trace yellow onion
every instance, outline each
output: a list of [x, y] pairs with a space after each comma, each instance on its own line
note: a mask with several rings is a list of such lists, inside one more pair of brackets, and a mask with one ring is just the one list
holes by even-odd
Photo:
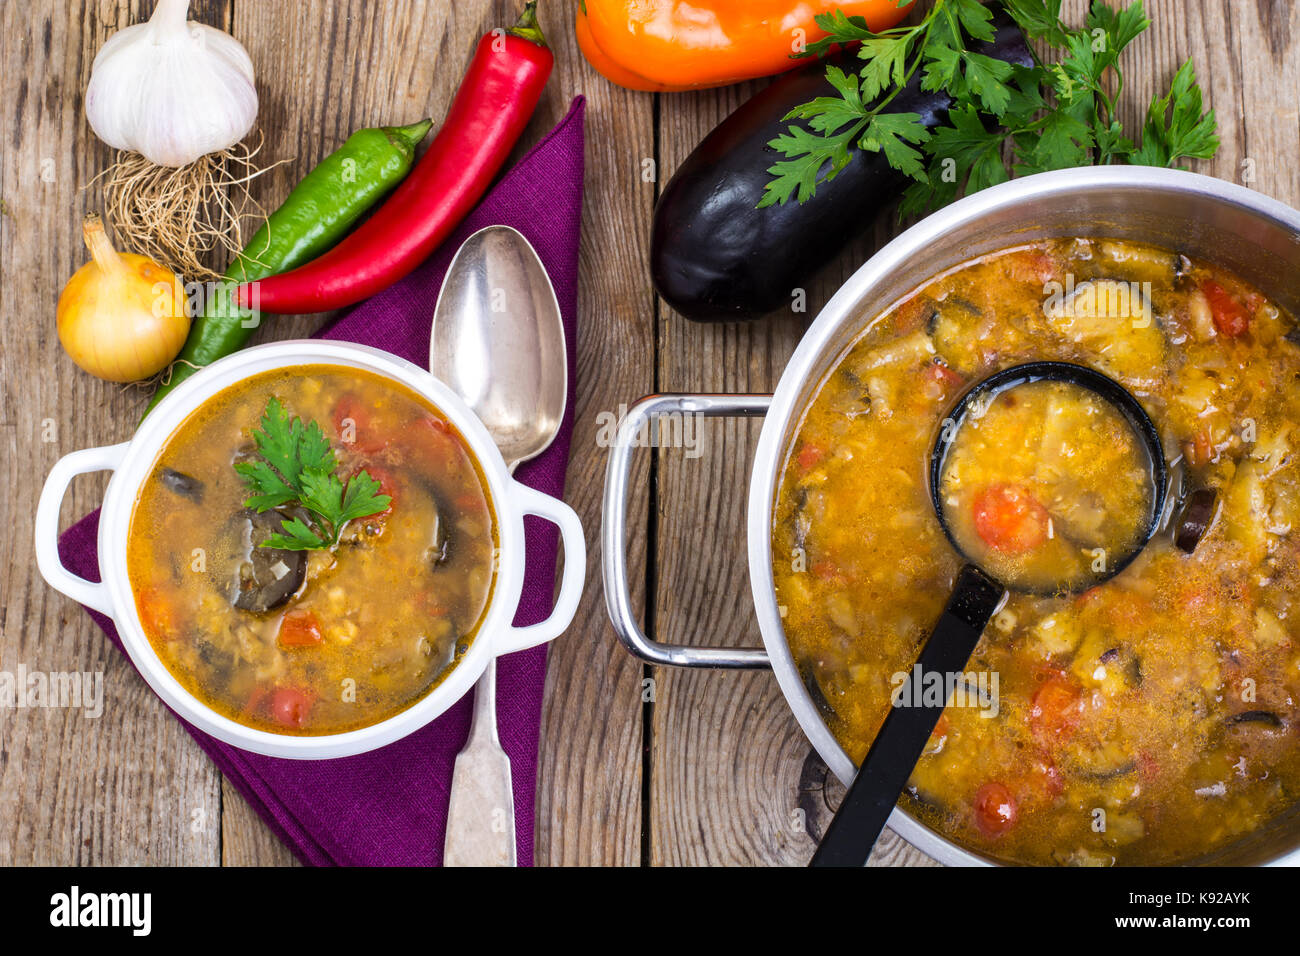
[[114, 250], [99, 216], [91, 213], [83, 222], [83, 236], [93, 258], [70, 278], [62, 291], [57, 308], [57, 324], [60, 341], [73, 362], [92, 375], [114, 382], [130, 382], [148, 378], [165, 369], [180, 352], [191, 325], [183, 285], [175, 274], [144, 256]]

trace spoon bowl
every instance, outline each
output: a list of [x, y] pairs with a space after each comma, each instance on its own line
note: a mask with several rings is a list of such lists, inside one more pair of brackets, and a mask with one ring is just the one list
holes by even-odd
[[430, 343], [429, 369], [462, 397], [491, 433], [508, 465], [517, 464], [535, 457], [549, 446], [559, 430], [568, 399], [566, 341], [558, 303], [550, 278], [534, 248], [522, 234], [509, 226], [493, 225], [472, 234], [457, 252], [450, 265], [436, 304]]
[[[1046, 596], [1076, 592], [1106, 582], [1128, 567], [1159, 529], [1165, 508], [1169, 479], [1158, 430], [1136, 398], [1123, 386], [1110, 377], [1085, 366], [1060, 361], [1036, 361], [1003, 369], [974, 384], [957, 402], [938, 435], [930, 455], [929, 486], [932, 507], [950, 544], [964, 559], [1004, 585], [1009, 590]], [[943, 493], [945, 468], [959, 433], [971, 418], [979, 416], [1000, 395], [1033, 383], [1056, 382], [1088, 391], [1119, 412], [1137, 447], [1144, 451], [1150, 471], [1150, 493], [1140, 527], [1135, 524], [1123, 550], [1109, 556], [1104, 571], [1081, 581], [1063, 581], [1049, 587], [1036, 587], [1021, 580], [1003, 579], [970, 552], [955, 530]]]

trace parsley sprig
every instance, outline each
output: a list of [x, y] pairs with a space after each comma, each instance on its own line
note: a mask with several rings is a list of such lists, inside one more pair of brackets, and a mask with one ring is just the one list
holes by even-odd
[[[1083, 27], [1073, 29], [1060, 20], [1061, 0], [1004, 0], [1003, 5], [1029, 39], [1039, 41], [1056, 55], [1048, 63], [1036, 57], [1032, 67], [1009, 63], [970, 49], [995, 37], [992, 11], [978, 0], [937, 0], [918, 24], [872, 33], [862, 17], [849, 17], [839, 10], [816, 17], [826, 37], [808, 46], [803, 56], [821, 55], [837, 44], [858, 43], [862, 66], [855, 75], [828, 63], [825, 74], [838, 95], [820, 97], [789, 112], [786, 120], [801, 120], [768, 144], [787, 158], [775, 162], [759, 207], [806, 200], [847, 166], [855, 149], [882, 153], [890, 165], [914, 180], [904, 192], [900, 215], [922, 212], [1016, 176], [1069, 167], [1120, 162], [1174, 167], [1187, 158], [1210, 158], [1218, 148], [1214, 111], [1202, 109], [1202, 97], [1190, 59], [1177, 71], [1168, 94], [1152, 101], [1138, 146], [1129, 138], [1115, 113], [1124, 83], [1119, 54], [1151, 25], [1139, 0], [1118, 11], [1094, 0]], [[948, 125], [929, 130], [918, 113], [890, 111], [891, 102], [919, 71], [922, 91], [945, 91], [953, 98]], [[1010, 169], [1004, 158], [1004, 143], [1010, 139]]]
[[311, 524], [296, 516], [283, 522], [282, 533], [269, 536], [260, 546], [288, 550], [313, 550], [334, 548], [347, 522], [381, 513], [391, 504], [391, 496], [379, 494], [380, 483], [362, 469], [345, 481], [337, 475], [338, 463], [334, 450], [318, 423], [290, 417], [276, 397], [268, 400], [259, 428], [251, 432], [260, 458], [238, 462], [233, 466], [252, 493], [243, 504], [260, 512], [292, 504], [309, 512]]

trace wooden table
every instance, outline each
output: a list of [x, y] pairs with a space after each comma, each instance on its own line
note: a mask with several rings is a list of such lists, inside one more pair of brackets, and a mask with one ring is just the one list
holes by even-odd
[[[694, 94], [651, 95], [614, 88], [585, 65], [572, 38], [572, 3], [544, 0], [541, 18], [557, 54], [557, 70], [523, 142], [529, 145], [560, 118], [575, 93], [587, 95], [587, 194], [582, 252], [577, 421], [566, 496], [586, 522], [591, 551], [585, 598], [576, 623], [551, 651], [538, 786], [536, 860], [544, 864], [803, 864], [839, 790], [798, 729], [771, 675], [646, 669], [618, 646], [605, 616], [596, 545], [606, 451], [598, 442], [603, 416], [651, 391], [771, 391], [806, 323], [835, 288], [897, 228], [887, 220], [829, 267], [810, 290], [808, 314], [745, 325], [700, 326], [687, 322], [656, 300], [646, 267], [652, 207], [661, 184], [708, 131], [760, 85], [752, 84]], [[101, 383], [76, 369], [58, 346], [53, 311], [62, 282], [87, 258], [78, 234], [81, 216], [101, 200], [91, 180], [111, 158], [83, 120], [82, 99], [94, 53], [114, 30], [148, 14], [145, 0], [0, 0], [0, 115], [7, 118], [0, 155], [0, 528], [5, 529], [0, 574], [0, 670], [103, 671], [106, 701], [98, 720], [68, 710], [0, 710], [0, 864], [285, 864], [293, 861], [79, 608], [43, 584], [32, 559], [32, 515], [41, 481], [58, 457], [73, 450], [127, 439], [145, 401], [141, 392]], [[256, 196], [270, 208], [299, 176], [358, 127], [442, 116], [479, 34], [513, 19], [516, 0], [196, 0], [191, 17], [228, 29], [246, 45], [258, 70], [267, 158], [296, 158], [257, 182]], [[643, 453], [635, 464], [630, 548], [635, 601], [662, 641], [757, 644], [743, 549], [744, 494], [759, 424], [713, 420], [702, 425], [703, 455], [689, 459], [680, 448]], [[1286, 0], [1150, 0], [1155, 25], [1127, 58], [1126, 123], [1190, 54], [1219, 119], [1223, 149], [1203, 170], [1300, 206], [1300, 9]], [[102, 480], [78, 479], [65, 507], [65, 523], [96, 506]], [[872, 862], [909, 865], [931, 862], [890, 833]], [[323, 319], [279, 319], [260, 330], [259, 339], [309, 334]], [[1073, 23], [1081, 21], [1082, 0], [1067, 0]]]

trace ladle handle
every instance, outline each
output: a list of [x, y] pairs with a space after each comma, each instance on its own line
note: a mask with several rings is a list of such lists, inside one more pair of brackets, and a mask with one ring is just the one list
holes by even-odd
[[946, 705], [946, 692], [937, 699], [912, 687], [919, 675], [924, 683], [930, 674], [943, 679], [945, 689], [951, 686], [949, 676], [962, 673], [982, 633], [1004, 595], [1004, 589], [976, 567], [968, 564], [958, 576], [953, 593], [909, 675], [893, 698], [893, 704], [811, 861], [810, 866], [864, 866]]

